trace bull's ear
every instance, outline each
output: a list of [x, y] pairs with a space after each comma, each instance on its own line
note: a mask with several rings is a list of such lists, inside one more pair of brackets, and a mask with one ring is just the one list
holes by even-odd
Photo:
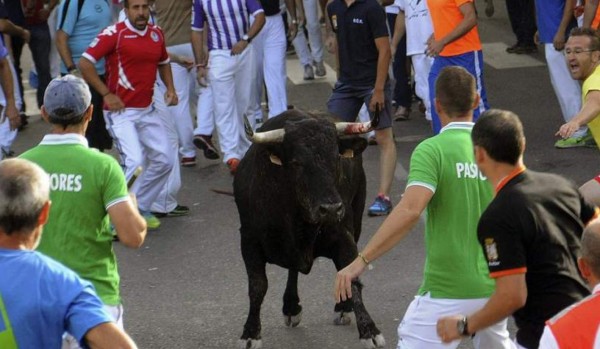
[[282, 166], [282, 162], [280, 158], [276, 155], [272, 154], [271, 153], [269, 157], [271, 162], [272, 163], [276, 165], [281, 166]]
[[362, 137], [354, 136], [349, 138], [340, 138], [338, 142], [339, 144], [339, 151], [341, 156], [346, 157], [351, 157], [359, 155], [366, 149], [367, 145], [367, 140]]

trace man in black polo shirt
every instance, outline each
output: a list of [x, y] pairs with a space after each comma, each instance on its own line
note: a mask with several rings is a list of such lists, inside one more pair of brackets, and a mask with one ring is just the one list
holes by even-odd
[[443, 341], [450, 341], [464, 335], [470, 335], [512, 314], [518, 328], [516, 340], [519, 346], [529, 349], [537, 348], [544, 328], [544, 322], [566, 307], [587, 296], [589, 291], [577, 268], [577, 258], [580, 252], [580, 240], [584, 226], [598, 215], [597, 209], [585, 201], [574, 184], [559, 176], [526, 170], [523, 161], [525, 139], [521, 122], [513, 112], [492, 109], [482, 114], [473, 129], [472, 135], [477, 165], [496, 189], [496, 196], [481, 217], [478, 226], [478, 237], [488, 262], [490, 274], [496, 281], [496, 290], [483, 308], [472, 314], [465, 314], [442, 318], [438, 321], [437, 330]]
[[328, 103], [328, 111], [345, 121], [355, 121], [363, 103], [367, 103], [371, 118], [376, 109], [380, 109], [380, 122], [375, 132], [380, 151], [380, 179], [378, 196], [368, 211], [370, 216], [388, 215], [393, 207], [389, 195], [396, 164], [396, 151], [391, 126], [391, 88], [387, 78], [391, 55], [385, 10], [376, 0], [334, 0], [326, 7], [329, 19], [328, 32], [328, 47], [335, 46], [329, 44], [334, 38], [333, 30], [337, 39], [339, 66], [339, 76]]

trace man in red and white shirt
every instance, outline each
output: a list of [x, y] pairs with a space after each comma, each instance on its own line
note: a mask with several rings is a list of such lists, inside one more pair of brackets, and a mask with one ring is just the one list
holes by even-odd
[[581, 243], [581, 256], [578, 260], [578, 266], [581, 273], [593, 289], [593, 294], [585, 298], [579, 302], [567, 308], [546, 322], [545, 329], [540, 341], [540, 349], [595, 349], [600, 348], [600, 232], [600, 221], [597, 220], [586, 228], [583, 233]]
[[[161, 119], [153, 105], [153, 92], [157, 70], [166, 88], [164, 99], [167, 105], [176, 105], [178, 101], [173, 82], [171, 69], [162, 31], [156, 26], [148, 24], [150, 13], [148, 0], [124, 0], [127, 19], [103, 30], [86, 51], [80, 61], [80, 69], [85, 80], [104, 97], [104, 114], [107, 126], [116, 143], [116, 147], [120, 153], [127, 180], [132, 177], [137, 167], [143, 166], [144, 170], [132, 190], [136, 194], [139, 209], [146, 219], [149, 228], [158, 228], [160, 221], [150, 213], [151, 206], [166, 183], [170, 172], [176, 160], [171, 150]], [[94, 63], [102, 57], [106, 57], [106, 85], [98, 76]]]

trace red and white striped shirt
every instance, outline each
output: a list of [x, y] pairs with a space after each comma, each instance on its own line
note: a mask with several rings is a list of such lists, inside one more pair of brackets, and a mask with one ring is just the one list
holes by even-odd
[[146, 108], [152, 104], [153, 90], [157, 75], [158, 65], [169, 64], [169, 57], [165, 47], [165, 43], [163, 34], [159, 27], [149, 24], [142, 32], [130, 24], [129, 19], [104, 29], [92, 42], [82, 56], [94, 63], [102, 57], [106, 57], [106, 83], [109, 90], [121, 98], [126, 108]]

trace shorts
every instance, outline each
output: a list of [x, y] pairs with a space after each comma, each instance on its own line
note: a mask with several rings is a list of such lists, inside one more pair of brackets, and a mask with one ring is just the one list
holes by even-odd
[[[342, 120], [348, 122], [355, 122], [358, 116], [360, 110], [363, 104], [369, 104], [373, 93], [373, 86], [356, 86], [338, 81], [334, 86], [332, 94], [327, 103], [328, 112]], [[379, 123], [375, 129], [380, 130], [388, 128], [392, 126], [391, 120], [392, 110], [392, 95], [390, 82], [387, 80], [384, 89], [384, 109], [379, 113], [380, 119]], [[373, 119], [374, 112], [369, 111], [370, 118]]]
[[[436, 326], [439, 318], [458, 314], [469, 315], [482, 308], [487, 302], [489, 298], [465, 299], [451, 299], [431, 298], [429, 293], [422, 296], [416, 296], [407, 309], [403, 319], [398, 327], [398, 334], [399, 340], [397, 349], [450, 349], [458, 347], [460, 340], [456, 340], [450, 343], [442, 343], [440, 338], [437, 334]], [[476, 349], [515, 349], [515, 344], [510, 339], [506, 319], [505, 319], [489, 327], [476, 333], [473, 338], [473, 344]]]

